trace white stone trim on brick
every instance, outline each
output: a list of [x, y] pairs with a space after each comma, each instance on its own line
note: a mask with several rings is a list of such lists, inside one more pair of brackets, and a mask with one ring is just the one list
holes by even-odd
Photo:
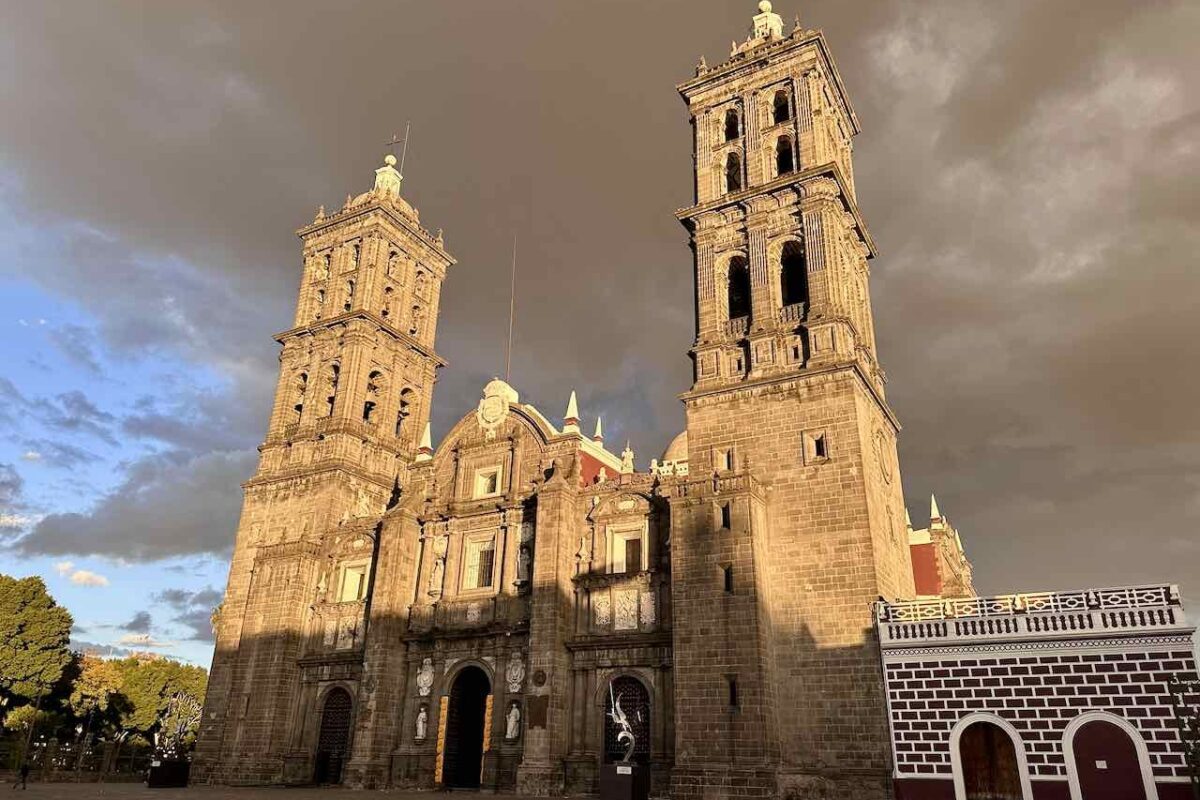
[[1148, 749], [1142, 736], [1138, 729], [1121, 716], [1109, 712], [1093, 711], [1081, 714], [1073, 719], [1064, 730], [1062, 747], [1065, 760], [1071, 800], [1083, 800], [1073, 746], [1073, 739], [1080, 728], [1089, 722], [1100, 721], [1112, 723], [1125, 732], [1133, 741], [1138, 758], [1139, 768], [1147, 800], [1159, 800]]
[[969, 726], [977, 722], [987, 722], [995, 725], [1004, 731], [1010, 738], [1013, 744], [1017, 760], [1023, 800], [1032, 800], [1033, 796], [1024, 743], [1019, 732], [1008, 722], [995, 714], [983, 712], [973, 712], [962, 717], [954, 726], [950, 734], [950, 754], [955, 796], [956, 800], [967, 800], [959, 740], [964, 730]]

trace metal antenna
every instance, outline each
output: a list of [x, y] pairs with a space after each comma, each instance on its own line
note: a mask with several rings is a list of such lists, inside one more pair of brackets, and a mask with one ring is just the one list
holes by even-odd
[[516, 271], [517, 239], [515, 230], [513, 236], [512, 259], [510, 289], [510, 307], [507, 343], [505, 357], [505, 382], [508, 383], [510, 378], [511, 356], [515, 303], [515, 281]]
[[400, 175], [403, 176], [403, 172], [409, 139], [411, 123], [410, 121], [406, 121], [406, 132], [404, 138], [399, 170]]

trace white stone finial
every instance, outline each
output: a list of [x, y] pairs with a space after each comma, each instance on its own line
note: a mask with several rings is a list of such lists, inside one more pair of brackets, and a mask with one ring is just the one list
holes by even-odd
[[761, 0], [758, 4], [759, 11], [765, 14], [773, 12], [773, 6], [770, 0]]
[[433, 452], [431, 437], [431, 425], [426, 421], [420, 442], [418, 454], [415, 460], [419, 462], [427, 461], [431, 460]]
[[387, 154], [384, 159], [385, 165], [393, 167], [396, 165], [397, 161], [396, 157], [392, 154]]
[[579, 432], [579, 416], [576, 392], [572, 389], [564, 418], [564, 423], [563, 432]]
[[595, 429], [593, 436], [593, 441], [599, 442], [603, 442], [602, 417], [597, 417]]
[[931, 521], [936, 520], [941, 520], [942, 518], [935, 495], [931, 494]]

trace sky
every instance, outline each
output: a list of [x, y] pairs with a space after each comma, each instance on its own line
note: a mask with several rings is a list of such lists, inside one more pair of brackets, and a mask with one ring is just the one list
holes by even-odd
[[[115, 652], [151, 649], [206, 666], [211, 656], [210, 610], [221, 598], [243, 482], [253, 472], [277, 374], [275, 333], [289, 327], [302, 264], [296, 228], [370, 186], [389, 139], [412, 121], [403, 192], [458, 259], [445, 284], [436, 347], [448, 361], [435, 392], [434, 439], [475, 406], [485, 381], [502, 370], [512, 236], [518, 237], [518, 269], [512, 384], [553, 419], [576, 389], [585, 426], [601, 414], [609, 442], [631, 441], [643, 469], [682, 427], [692, 325], [692, 259], [674, 211], [691, 203], [690, 125], [675, 88], [702, 56], [717, 64], [746, 33], [756, 4], [739, 0], [423, 2], [289, 2], [0, 4], [0, 573], [40, 575], [77, 621], [73, 639]], [[1168, 0], [779, 0], [775, 11], [824, 31], [864, 128], [854, 144], [859, 203], [879, 248], [870, 285], [889, 399], [903, 426], [899, 449], [906, 501], [920, 528], [932, 493], [962, 536], [983, 593], [1173, 581], [1200, 598], [1200, 271], [1200, 49], [1200, 3]]]

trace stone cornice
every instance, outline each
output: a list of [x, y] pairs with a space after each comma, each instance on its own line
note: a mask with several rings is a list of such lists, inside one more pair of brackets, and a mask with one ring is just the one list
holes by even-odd
[[289, 340], [305, 335], [314, 335], [317, 331], [345, 324], [356, 319], [364, 319], [373, 323], [382, 331], [388, 334], [434, 362], [437, 368], [446, 367], [448, 363], [436, 351], [422, 343], [412, 336], [394, 327], [372, 311], [365, 309], [356, 309], [351, 311], [306, 325], [295, 327], [276, 334], [273, 338], [280, 344], [285, 344]]
[[823, 32], [816, 30], [804, 31], [800, 36], [767, 43], [761, 47], [730, 59], [706, 71], [702, 74], [677, 85], [677, 89], [683, 98], [690, 103], [692, 97], [723, 82], [740, 78], [760, 70], [765, 62], [792, 56], [798, 50], [808, 45], [815, 45], [820, 63], [826, 69], [844, 113], [850, 122], [854, 134], [861, 132], [861, 126], [851, 103], [843, 81], [828, 48]]
[[456, 260], [449, 254], [433, 235], [389, 203], [382, 202], [376, 197], [359, 205], [341, 210], [298, 229], [296, 234], [303, 239], [322, 232], [331, 227], [342, 226], [373, 211], [379, 211], [399, 227], [424, 244], [444, 262], [444, 268], [454, 264]]
[[855, 228], [867, 248], [867, 259], [878, 256], [878, 251], [860, 210], [848, 189], [848, 184], [836, 162], [830, 162], [783, 176], [767, 183], [724, 196], [712, 201], [677, 210], [676, 217], [690, 232], [696, 228], [695, 220], [706, 214], [717, 213], [734, 206], [744, 207], [758, 196], [794, 187], [803, 192], [802, 185], [818, 178], [829, 178], [837, 183], [839, 196], [844, 206], [853, 219]]
[[721, 395], [748, 395], [757, 389], [770, 388], [781, 391], [812, 377], [846, 371], [852, 372], [861, 384], [869, 393], [898, 433], [901, 429], [901, 425], [886, 400], [863, 371], [861, 364], [856, 361], [825, 366], [805, 368], [800, 372], [795, 372], [742, 381], [734, 385], [725, 385], [699, 390], [692, 389], [677, 396], [686, 404], [690, 404], [710, 399], [716, 400]]

